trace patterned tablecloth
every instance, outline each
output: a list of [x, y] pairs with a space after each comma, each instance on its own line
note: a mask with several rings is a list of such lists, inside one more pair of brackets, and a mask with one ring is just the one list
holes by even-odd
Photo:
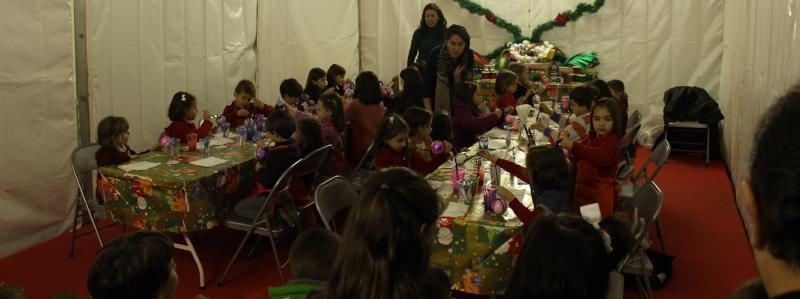
[[[445, 271], [454, 284], [452, 289], [469, 293], [491, 295], [504, 293], [522, 243], [522, 224], [510, 208], [501, 216], [484, 213], [482, 187], [471, 200], [464, 199], [469, 196], [454, 194], [452, 181], [454, 162], [447, 162], [434, 172], [428, 175], [427, 179], [439, 194], [445, 207], [453, 203], [465, 204], [469, 206], [465, 216], [444, 217], [439, 218], [437, 236], [434, 244], [432, 258], [434, 266]], [[483, 136], [490, 136], [489, 147], [496, 154], [504, 153], [523, 166], [528, 142], [517, 133], [513, 133], [511, 149], [506, 148], [505, 131], [498, 129], [494, 129]], [[459, 167], [467, 170], [467, 176], [484, 177], [482, 185], [490, 184], [490, 163], [474, 155], [477, 151], [477, 144], [469, 148], [465, 154], [458, 154], [456, 161], [461, 157], [472, 157]], [[500, 183], [519, 196], [524, 193], [523, 204], [529, 207], [533, 206], [529, 186], [502, 170]], [[535, 143], [544, 145], [547, 141], [543, 134], [536, 132]]]
[[197, 166], [189, 163], [201, 159], [198, 151], [182, 151], [177, 161], [170, 161], [169, 153], [160, 151], [147, 153], [128, 163], [145, 161], [159, 163], [159, 165], [143, 171], [135, 170], [127, 172], [118, 166], [101, 167], [99, 171], [108, 179], [100, 179], [99, 188], [103, 188], [106, 199], [106, 209], [114, 220], [138, 228], [158, 231], [183, 232], [209, 229], [217, 225], [219, 220], [228, 213], [236, 201], [248, 194], [252, 187], [254, 168], [254, 145], [227, 144], [220, 146], [212, 146], [210, 156], [226, 160], [226, 162], [212, 167]]

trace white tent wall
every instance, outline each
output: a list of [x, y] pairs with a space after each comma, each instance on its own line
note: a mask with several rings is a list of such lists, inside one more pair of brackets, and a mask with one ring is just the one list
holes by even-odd
[[143, 150], [154, 144], [169, 122], [167, 112], [172, 96], [178, 91], [185, 90], [198, 97], [198, 109], [219, 113], [232, 101], [234, 87], [240, 79], [256, 80], [256, 50], [257, 0], [215, 0], [201, 1], [179, 0], [146, 0], [138, 1], [116, 0], [89, 0], [87, 4], [87, 20], [92, 138], [96, 138], [96, 125], [104, 116], [113, 115], [125, 117], [130, 125], [130, 144], [134, 150]]
[[[607, 2], [596, 14], [586, 13], [578, 20], [545, 33], [542, 38], [560, 47], [568, 56], [587, 51], [597, 51], [601, 63], [598, 70], [602, 79], [619, 79], [625, 82], [631, 103], [631, 111], [638, 109], [645, 114], [662, 111], [663, 91], [678, 84], [705, 87], [715, 98], [718, 94], [722, 51], [724, 0], [694, 1], [620, 0]], [[413, 30], [418, 26], [424, 5], [430, 1], [374, 1], [362, 0], [362, 69], [377, 70], [382, 80], [387, 80], [404, 68]], [[574, 10], [578, 3], [594, 3], [589, 0], [512, 1], [490, 0], [475, 0], [480, 4], [520, 27], [524, 36], [529, 36], [535, 27], [551, 19], [564, 10]], [[466, 27], [471, 36], [472, 48], [481, 53], [488, 53], [512, 38], [511, 34], [487, 21], [484, 17], [470, 13], [451, 0], [434, 0], [443, 12], [449, 24], [459, 24]]]
[[762, 115], [773, 103], [791, 87], [800, 83], [800, 40], [798, 29], [800, 9], [800, 1], [785, 0], [775, 1], [761, 1], [731, 0], [726, 2], [725, 13], [725, 51], [722, 70], [721, 95], [723, 112], [727, 118], [723, 132], [723, 154], [727, 160], [735, 187], [739, 189], [741, 181], [748, 178], [750, 154], [753, 147], [754, 135], [757, 129]]
[[31, 0], [27, 1], [4, 0], [0, 5], [3, 9], [0, 25], [3, 30], [3, 41], [0, 45], [0, 91], [0, 116], [4, 130], [0, 137], [0, 214], [0, 258], [58, 235], [70, 227], [73, 213], [77, 188], [72, 177], [69, 161], [71, 152], [77, 145], [76, 94], [74, 65], [73, 14], [72, 1]]
[[305, 88], [308, 71], [314, 67], [319, 67], [326, 71], [331, 64], [339, 64], [347, 70], [346, 78], [355, 78], [359, 71], [359, 51], [358, 0], [339, 0], [335, 1], [319, 0], [304, 0], [302, 1], [259, 1], [258, 50], [258, 93], [262, 100], [271, 104], [276, 103], [279, 96], [279, 85], [283, 79], [296, 78]]

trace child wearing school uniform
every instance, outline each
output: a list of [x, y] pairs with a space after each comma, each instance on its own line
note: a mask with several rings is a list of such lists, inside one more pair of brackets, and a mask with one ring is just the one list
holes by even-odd
[[499, 108], [495, 109], [492, 113], [482, 114], [478, 107], [482, 102], [482, 98], [477, 92], [477, 85], [465, 83], [456, 84], [455, 95], [452, 101], [452, 121], [453, 145], [457, 151], [464, 147], [468, 147], [478, 141], [478, 136], [490, 130], [498, 124], [503, 114]]
[[602, 215], [607, 216], [616, 210], [618, 190], [616, 179], [617, 166], [620, 158], [621, 123], [620, 110], [615, 100], [610, 98], [601, 98], [591, 107], [591, 130], [588, 137], [576, 142], [571, 139], [566, 132], [562, 132], [559, 139], [562, 147], [570, 151], [573, 163], [576, 167], [576, 184], [575, 193], [572, 205], [573, 212], [577, 213], [580, 206], [595, 203], [599, 204]]
[[495, 83], [495, 92], [498, 97], [497, 104], [498, 108], [507, 113], [514, 113], [517, 104], [517, 100], [514, 96], [514, 94], [517, 90], [518, 80], [517, 75], [510, 71], [504, 70], [499, 73]]
[[334, 93], [326, 93], [321, 95], [317, 102], [317, 116], [320, 122], [323, 143], [332, 145], [332, 149], [331, 156], [322, 173], [331, 176], [343, 174], [346, 166], [345, 158], [342, 141], [342, 134], [345, 128], [343, 105], [341, 97]]
[[194, 120], [197, 114], [197, 100], [195, 96], [187, 92], [179, 91], [173, 97], [169, 107], [168, 116], [171, 121], [170, 125], [164, 130], [164, 135], [174, 138], [178, 138], [183, 142], [187, 142], [187, 134], [196, 133], [199, 139], [206, 137], [211, 131], [213, 126], [211, 122], [210, 113], [206, 110], [203, 111], [203, 122], [199, 129], [195, 127]]
[[450, 157], [450, 152], [452, 149], [452, 144], [446, 140], [440, 140], [443, 144], [442, 152], [438, 153], [434, 152], [431, 147], [434, 142], [431, 136], [433, 116], [430, 112], [420, 107], [412, 107], [405, 110], [403, 117], [409, 127], [408, 150], [413, 157], [412, 162], [412, 167], [423, 175], [427, 175], [435, 170]]
[[267, 117], [272, 112], [273, 107], [260, 101], [260, 100], [255, 97], [255, 86], [251, 80], [241, 80], [235, 88], [233, 102], [225, 107], [222, 114], [226, 119], [230, 125], [230, 129], [234, 129], [244, 124], [245, 120], [255, 114], [262, 114]]
[[[573, 112], [568, 118], [564, 120], [564, 126], [562, 130], [567, 134], [571, 140], [576, 141], [587, 138], [590, 127], [590, 110], [593, 100], [593, 94], [591, 88], [584, 86], [578, 86], [570, 92], [570, 99], [572, 103], [571, 107]], [[552, 129], [537, 122], [531, 126], [536, 130], [541, 132], [550, 139], [551, 144], [555, 144], [555, 140], [557, 140], [560, 133], [558, 129]], [[551, 119], [557, 123], [561, 123], [563, 116], [555, 112], [551, 109], [544, 105], [540, 105], [541, 112], [549, 115]]]

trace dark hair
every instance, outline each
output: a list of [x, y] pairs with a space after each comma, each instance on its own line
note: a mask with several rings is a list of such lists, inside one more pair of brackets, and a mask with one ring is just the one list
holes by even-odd
[[356, 78], [354, 94], [354, 98], [357, 98], [363, 105], [373, 105], [381, 102], [382, 92], [379, 79], [372, 71], [363, 71]]
[[122, 117], [108, 116], [103, 119], [98, 123], [97, 130], [97, 142], [103, 146], [110, 147], [114, 147], [114, 138], [125, 132], [129, 131], [129, 125], [126, 119]]
[[264, 126], [266, 131], [277, 135], [285, 139], [290, 139], [294, 132], [296, 128], [295, 119], [284, 109], [276, 109], [269, 115]]
[[621, 135], [623, 130], [621, 118], [621, 113], [620, 108], [618, 104], [614, 99], [605, 97], [597, 100], [591, 108], [590, 119], [590, 131], [595, 135], [595, 131], [593, 125], [593, 118], [595, 113], [597, 109], [602, 108], [606, 108], [612, 118], [613, 123], [613, 127], [611, 132], [616, 134]]
[[163, 233], [148, 231], [140, 231], [135, 233], [118, 237], [101, 249], [98, 253], [92, 266], [87, 283], [92, 298], [98, 299], [113, 298], [117, 299], [136, 298], [157, 298], [160, 290], [169, 280], [171, 272], [170, 264], [173, 257], [173, 245], [171, 239]]
[[422, 10], [422, 15], [419, 26], [418, 28], [425, 29], [429, 28], [426, 23], [425, 19], [425, 15], [426, 11], [430, 10], [434, 10], [437, 14], [438, 18], [437, 24], [435, 25], [433, 29], [443, 33], [445, 32], [447, 23], [446, 19], [443, 14], [442, 10], [436, 4], [432, 3], [428, 3]]
[[473, 101], [473, 98], [478, 89], [477, 85], [470, 83], [456, 83], [454, 87], [454, 93], [456, 100], [460, 100], [469, 107], [472, 114], [476, 116], [480, 115], [481, 113], [480, 109], [477, 107]]
[[625, 92], [625, 88], [624, 84], [621, 80], [615, 79], [607, 82], [607, 86], [611, 89], [618, 92]]
[[592, 102], [594, 97], [594, 93], [591, 87], [585, 86], [578, 86], [571, 90], [569, 96], [572, 101], [579, 105], [584, 107], [591, 108], [592, 106]]
[[359, 199], [350, 211], [339, 253], [324, 293], [324, 298], [365, 298], [382, 299], [427, 297], [419, 291], [425, 283], [421, 278], [432, 269], [430, 259], [436, 222], [440, 211], [439, 202], [436, 192], [424, 178], [405, 168], [389, 168], [372, 175], [363, 187]]
[[336, 233], [327, 230], [319, 229], [307, 229], [298, 235], [291, 247], [289, 257], [292, 276], [296, 279], [307, 279], [321, 281], [326, 281], [336, 259], [341, 239]]
[[422, 84], [423, 79], [421, 73], [416, 69], [412, 67], [408, 67], [401, 71], [399, 76], [403, 81], [403, 90], [399, 97], [402, 101], [398, 104], [404, 109], [417, 105], [422, 102]]
[[452, 125], [450, 115], [445, 111], [439, 111], [434, 114], [432, 122], [432, 127], [431, 138], [434, 140], [445, 140], [449, 141], [452, 140]]
[[800, 139], [796, 138], [797, 119], [800, 114], [800, 85], [796, 85], [772, 105], [762, 117], [755, 136], [750, 165], [750, 177], [757, 214], [758, 239], [754, 247], [767, 251], [776, 258], [796, 268], [800, 268], [800, 235], [796, 232], [800, 224], [800, 175], [800, 158], [798, 154], [800, 147]]
[[256, 89], [254, 83], [251, 81], [246, 79], [242, 79], [244, 80], [239, 81], [236, 86], [234, 92], [235, 94], [244, 93], [248, 94], [251, 96], [255, 97], [256, 95]]
[[526, 158], [526, 164], [529, 174], [531, 185], [535, 185], [542, 190], [567, 190], [569, 183], [568, 165], [566, 160], [561, 152], [552, 146], [534, 146], [529, 149]]
[[446, 32], [445, 37], [445, 42], [450, 39], [454, 35], [458, 35], [464, 40], [465, 46], [465, 51], [461, 54], [462, 58], [467, 53], [466, 49], [470, 49], [470, 36], [465, 27], [460, 25], [454, 24], [449, 26]]
[[373, 147], [373, 151], [376, 151], [384, 147], [385, 142], [403, 133], [410, 133], [409, 127], [406, 121], [399, 114], [391, 113], [386, 115], [377, 131], [374, 142], [377, 145]]
[[507, 287], [506, 298], [512, 299], [519, 298], [605, 298], [608, 290], [609, 274], [606, 249], [600, 233], [590, 224], [578, 216], [566, 213], [557, 215], [546, 213], [537, 217], [526, 231], [523, 245]]
[[406, 122], [409, 128], [409, 134], [415, 134], [418, 129], [426, 126], [431, 123], [433, 118], [432, 114], [428, 111], [424, 109], [417, 107], [410, 107], [403, 112], [403, 118]]
[[740, 286], [730, 295], [729, 299], [769, 299], [769, 296], [766, 290], [762, 280], [759, 278], [753, 278]]
[[588, 83], [597, 88], [598, 93], [598, 98], [604, 98], [606, 97], [611, 98], [612, 96], [610, 89], [608, 85], [604, 80], [600, 79], [596, 79]]
[[319, 90], [319, 86], [318, 88], [313, 82], [326, 77], [326, 72], [320, 68], [315, 67], [310, 70], [309, 71], [307, 78], [306, 84], [305, 88], [307, 94], [309, 90]]
[[307, 155], [317, 149], [321, 148], [324, 144], [321, 132], [321, 127], [318, 121], [310, 117], [306, 117], [297, 121], [297, 132], [303, 137], [298, 142], [299, 147], [303, 156]]
[[303, 88], [297, 80], [293, 78], [289, 78], [282, 81], [279, 87], [280, 93], [283, 96], [296, 97], [300, 97], [303, 92]]
[[343, 108], [343, 103], [342, 99], [338, 94], [334, 93], [323, 93], [318, 100], [319, 104], [317, 105], [324, 105], [326, 109], [331, 112], [331, 121], [336, 129], [339, 133], [343, 133], [345, 129], [345, 122]]
[[515, 73], [507, 70], [500, 70], [495, 83], [494, 89], [497, 96], [501, 96], [504, 92], [506, 88], [512, 84], [518, 78]]
[[335, 85], [337, 84], [335, 78], [337, 76], [342, 76], [346, 75], [346, 69], [341, 66], [337, 64], [332, 64], [328, 69], [326, 73], [326, 77], [329, 85]]
[[172, 121], [178, 121], [185, 120], [186, 111], [190, 109], [196, 100], [195, 96], [187, 92], [179, 91], [173, 95], [168, 111], [168, 118]]

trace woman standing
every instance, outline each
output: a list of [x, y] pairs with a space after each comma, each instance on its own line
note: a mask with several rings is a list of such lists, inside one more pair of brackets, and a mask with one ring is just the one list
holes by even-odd
[[455, 83], [461, 82], [468, 77], [471, 72], [474, 62], [473, 52], [470, 48], [470, 37], [467, 31], [463, 26], [457, 25], [451, 25], [448, 29], [446, 33], [445, 43], [432, 49], [428, 58], [423, 76], [424, 81], [423, 86], [423, 101], [426, 110], [433, 112], [444, 111], [451, 114], [451, 91]]
[[412, 38], [407, 60], [407, 67], [415, 63], [419, 66], [420, 70], [423, 70], [431, 49], [443, 43], [445, 36], [447, 22], [440, 8], [435, 3], [429, 3], [424, 7], [419, 26], [415, 31]]

